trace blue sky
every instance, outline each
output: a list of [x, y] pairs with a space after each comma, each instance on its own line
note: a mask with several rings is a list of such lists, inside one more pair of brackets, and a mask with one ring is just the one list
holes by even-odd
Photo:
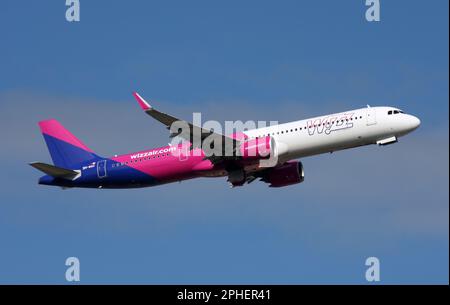
[[[382, 283], [448, 283], [449, 257], [448, 125], [449, 121], [448, 1], [381, 1], [381, 23], [366, 23], [364, 1], [130, 1], [81, 1], [81, 22], [68, 24], [65, 19], [65, 1], [4, 1], [0, 6], [0, 112], [2, 173], [0, 179], [0, 283], [65, 283], [65, 258], [75, 256], [81, 260], [81, 283], [365, 283], [365, 259], [372, 255], [380, 258]], [[51, 161], [37, 126], [38, 120], [55, 117], [101, 156], [166, 145], [168, 139], [166, 130], [141, 112], [130, 94], [134, 89], [163, 110], [190, 119], [193, 111], [201, 111], [205, 119], [277, 120], [281, 122], [370, 105], [393, 105], [422, 118], [422, 127], [395, 145], [384, 147], [369, 147], [303, 159], [307, 179], [303, 184], [274, 190], [258, 182], [240, 189], [229, 189], [224, 179], [203, 179], [139, 190], [63, 190], [36, 185], [39, 174], [26, 163], [32, 161]]]

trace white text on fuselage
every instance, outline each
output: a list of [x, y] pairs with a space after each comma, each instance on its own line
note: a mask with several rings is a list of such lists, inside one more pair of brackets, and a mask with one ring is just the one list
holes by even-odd
[[96, 163], [97, 162], [93, 162], [89, 164], [90, 165], [84, 166], [82, 168], [82, 170], [85, 170], [90, 169], [95, 167]]
[[351, 128], [353, 127], [353, 117], [354, 113], [344, 113], [342, 114], [332, 115], [325, 117], [309, 120], [307, 122], [307, 126], [308, 134], [312, 136], [317, 132], [318, 135], [324, 133], [328, 135], [334, 131]]
[[172, 152], [176, 151], [177, 148], [175, 147], [167, 147], [165, 148], [156, 150], [145, 152], [135, 154], [131, 155], [130, 156], [131, 159], [135, 159], [144, 158], [156, 155]]

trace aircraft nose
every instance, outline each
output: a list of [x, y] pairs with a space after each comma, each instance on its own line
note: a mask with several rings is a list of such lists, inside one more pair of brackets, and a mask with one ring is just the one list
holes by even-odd
[[412, 123], [413, 129], [415, 129], [419, 127], [421, 123], [420, 119], [414, 116], [412, 116], [411, 121], [412, 119], [411, 125]]
[[408, 129], [412, 131], [413, 130], [417, 129], [420, 125], [421, 123], [420, 119], [414, 116], [410, 115], [409, 114], [408, 121]]

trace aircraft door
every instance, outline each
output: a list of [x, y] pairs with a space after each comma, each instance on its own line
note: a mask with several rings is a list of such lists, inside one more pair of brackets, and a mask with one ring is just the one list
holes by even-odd
[[374, 125], [377, 123], [376, 116], [376, 110], [377, 109], [368, 107], [366, 111], [366, 112], [367, 121], [366, 122], [367, 126]]
[[98, 178], [103, 178], [107, 177], [107, 173], [106, 168], [107, 160], [102, 160], [98, 162], [97, 163], [97, 170]]

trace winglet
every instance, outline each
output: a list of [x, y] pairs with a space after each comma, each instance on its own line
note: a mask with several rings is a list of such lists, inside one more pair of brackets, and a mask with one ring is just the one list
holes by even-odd
[[144, 111], [152, 109], [152, 107], [140, 96], [137, 92], [133, 92], [133, 95], [139, 104], [140, 106]]

